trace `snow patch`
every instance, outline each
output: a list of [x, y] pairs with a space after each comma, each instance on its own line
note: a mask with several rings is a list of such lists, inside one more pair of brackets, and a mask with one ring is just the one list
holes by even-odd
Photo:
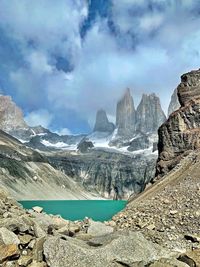
[[41, 143], [46, 146], [48, 147], [52, 147], [60, 149], [72, 150], [76, 150], [77, 149], [77, 145], [76, 144], [70, 145], [67, 144], [63, 142], [52, 143], [46, 140], [42, 140]]

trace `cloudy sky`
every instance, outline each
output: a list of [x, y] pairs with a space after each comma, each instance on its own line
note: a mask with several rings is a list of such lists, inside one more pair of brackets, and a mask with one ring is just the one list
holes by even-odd
[[163, 108], [166, 112], [172, 92], [179, 82], [181, 74], [200, 67], [200, 5], [199, 0], [57, 0], [0, 0], [0, 93], [11, 95], [16, 103], [22, 108], [27, 121], [32, 125], [40, 124], [51, 129], [66, 133], [70, 132], [75, 133], [90, 131], [94, 121], [96, 110], [101, 107], [106, 110], [110, 119], [114, 120], [116, 103], [127, 86], [131, 88], [136, 107], [142, 94], [154, 92], [160, 96]]

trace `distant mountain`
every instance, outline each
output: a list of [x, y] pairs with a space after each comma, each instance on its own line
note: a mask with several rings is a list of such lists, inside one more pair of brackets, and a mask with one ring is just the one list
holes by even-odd
[[22, 111], [21, 110], [12, 100], [13, 99], [9, 96], [0, 95], [0, 129], [8, 133], [13, 130], [26, 129], [28, 128], [28, 126], [24, 120]]
[[115, 127], [115, 125], [108, 120], [106, 112], [102, 109], [100, 109], [99, 111], [98, 109], [96, 116], [96, 120], [94, 128], [94, 130], [92, 131], [97, 132], [105, 132], [112, 133], [114, 131]]
[[[68, 177], [84, 187], [86, 191], [95, 192], [103, 197], [110, 198], [128, 198], [130, 195], [140, 193], [154, 176], [157, 156], [157, 152], [155, 151], [157, 139], [157, 129], [165, 118], [164, 114], [161, 108], [159, 99], [155, 94], [149, 95], [143, 95], [141, 102], [136, 111], [134, 105], [134, 101], [128, 88], [121, 100], [117, 103], [116, 114], [116, 126], [108, 120], [106, 112], [102, 109], [97, 111], [95, 124], [93, 132], [89, 134], [71, 135], [60, 135], [40, 126], [33, 127], [29, 127], [24, 121], [22, 112], [9, 97], [5, 110], [6, 116], [1, 115], [1, 121], [0, 128], [7, 130], [7, 132], [21, 141], [28, 147], [39, 150], [47, 159], [54, 168], [65, 173]], [[16, 123], [11, 124], [10, 115]]]
[[116, 126], [118, 130], [118, 135], [123, 136], [127, 136], [131, 137], [134, 133], [135, 129], [135, 116], [136, 114], [133, 99], [130, 92], [130, 89], [126, 89], [126, 91], [124, 95], [117, 104], [116, 113]]
[[143, 94], [141, 101], [137, 108], [136, 115], [136, 130], [143, 133], [155, 133], [158, 129], [161, 124], [166, 120], [166, 117], [161, 107], [160, 101], [159, 97], [158, 97], [153, 93], [154, 94], [146, 95], [148, 94]]
[[88, 192], [81, 184], [77, 183], [71, 178], [59, 170], [52, 167], [49, 162], [48, 158], [40, 153], [26, 146], [8, 134], [0, 130], [0, 186], [7, 188], [9, 192], [11, 192], [13, 196], [19, 200], [32, 199], [91, 199], [98, 198], [98, 194], [94, 193], [94, 194]]
[[168, 116], [173, 112], [178, 109], [179, 109], [180, 105], [178, 98], [177, 92], [177, 88], [176, 88], [173, 93], [171, 97], [171, 99], [168, 109]]

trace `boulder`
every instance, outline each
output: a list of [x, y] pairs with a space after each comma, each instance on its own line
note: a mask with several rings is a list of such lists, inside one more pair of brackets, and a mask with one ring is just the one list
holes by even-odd
[[17, 245], [15, 244], [11, 244], [7, 245], [0, 245], [0, 263], [2, 263], [7, 260], [11, 259], [15, 259], [15, 258], [19, 257], [20, 253]]
[[101, 236], [112, 233], [114, 231], [113, 227], [105, 225], [104, 223], [98, 222], [91, 220], [89, 222], [89, 226], [87, 232], [89, 235], [94, 236]]
[[38, 206], [34, 206], [36, 207], [32, 207], [32, 208], [35, 212], [40, 213], [43, 211], [43, 208]]
[[156, 260], [167, 257], [173, 255], [167, 249], [163, 249], [157, 245], [156, 245], [151, 242], [146, 240], [143, 235], [137, 232], [127, 232], [127, 234], [123, 233], [122, 235], [118, 234], [114, 239], [112, 235], [110, 241], [108, 240], [106, 245], [98, 247], [93, 247], [88, 245], [82, 241], [72, 238], [66, 237], [66, 241], [57, 237], [51, 237], [46, 240], [44, 244], [44, 253], [48, 266], [53, 267], [59, 267], [68, 266], [73, 267], [77, 266], [86, 267], [105, 267], [118, 266], [119, 264], [123, 266], [131, 266], [135, 263], [144, 262], [144, 264], [150, 263], [151, 261]]
[[30, 244], [30, 242], [33, 238], [33, 236], [28, 234], [24, 234], [26, 235], [19, 235], [20, 243], [22, 245], [27, 245], [29, 242]]
[[[30, 267], [47, 267], [47, 264], [46, 263], [42, 261], [43, 262], [39, 262], [33, 261], [32, 263], [27, 266]], [[64, 267], [64, 265], [62, 266]]]
[[162, 259], [157, 261], [156, 261], [153, 263], [148, 266], [150, 267], [188, 267], [188, 265], [187, 264], [176, 259]]
[[0, 243], [2, 243], [6, 245], [12, 244], [19, 245], [20, 243], [20, 241], [17, 235], [10, 231], [6, 228], [5, 227], [1, 227], [0, 230]]
[[28, 266], [32, 261], [32, 257], [30, 256], [21, 256], [18, 261], [18, 264], [21, 266]]
[[37, 262], [41, 262], [43, 259], [43, 246], [46, 239], [46, 237], [43, 237], [36, 239], [35, 244], [34, 243], [32, 254], [33, 252], [33, 260], [35, 260]]

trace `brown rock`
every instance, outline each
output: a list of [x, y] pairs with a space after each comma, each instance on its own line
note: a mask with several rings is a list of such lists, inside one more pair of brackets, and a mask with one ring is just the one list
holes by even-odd
[[32, 261], [32, 257], [30, 256], [21, 256], [18, 261], [19, 266], [28, 266]]
[[33, 236], [27, 234], [25, 235], [19, 235], [20, 243], [20, 244], [25, 245], [27, 245], [33, 238]]
[[45, 237], [40, 238], [36, 239], [35, 246], [34, 244], [33, 251], [33, 259], [38, 262], [41, 262], [43, 259], [43, 245], [45, 241]]
[[178, 94], [180, 103], [182, 107], [176, 111], [171, 114], [166, 122], [159, 128], [158, 133], [159, 137], [158, 146], [159, 155], [157, 165], [157, 176], [166, 174], [170, 170], [176, 166], [184, 156], [188, 154], [193, 150], [200, 148], [200, 87], [198, 87], [200, 84], [200, 70], [196, 71], [193, 71], [182, 76], [182, 81], [178, 88]]
[[47, 267], [47, 264], [44, 262], [38, 262], [34, 261], [29, 265], [27, 266], [30, 267]]
[[194, 70], [192, 71], [182, 75], [181, 78], [181, 82], [177, 88], [179, 101], [181, 105], [181, 106], [185, 106], [192, 98], [193, 100], [200, 97], [200, 70]]
[[9, 245], [1, 245], [0, 248], [0, 263], [4, 262], [5, 260], [10, 259], [16, 258], [20, 255], [19, 252], [17, 245], [13, 244]]

